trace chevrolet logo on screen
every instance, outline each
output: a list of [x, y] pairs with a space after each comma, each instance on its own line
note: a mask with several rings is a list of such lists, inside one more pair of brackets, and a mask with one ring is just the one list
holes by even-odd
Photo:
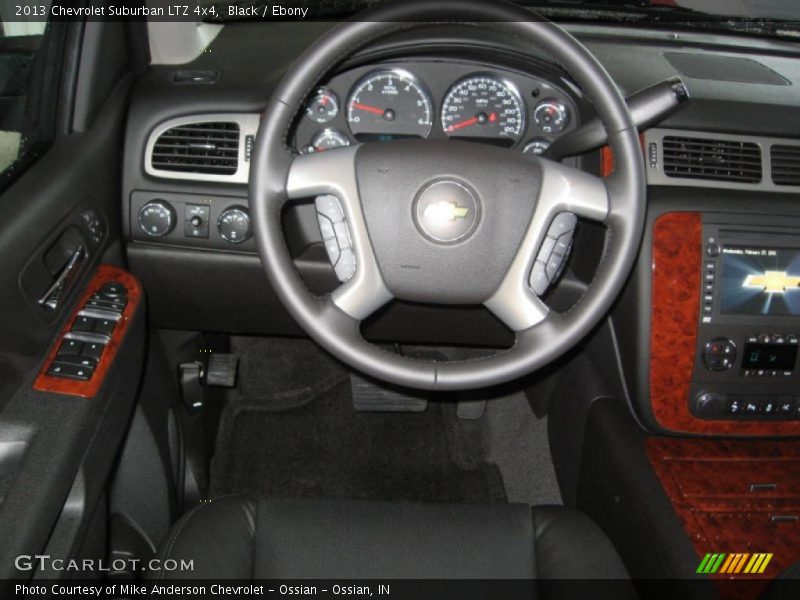
[[800, 276], [795, 276], [789, 275], [784, 271], [767, 271], [760, 275], [748, 275], [743, 283], [743, 287], [750, 288], [759, 288], [768, 293], [777, 293], [782, 294], [793, 289], [797, 289], [800, 284]]

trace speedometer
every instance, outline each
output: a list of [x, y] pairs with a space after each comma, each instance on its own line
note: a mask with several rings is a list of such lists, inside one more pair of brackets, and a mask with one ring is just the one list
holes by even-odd
[[442, 124], [445, 134], [451, 137], [471, 138], [484, 140], [492, 139], [502, 144], [510, 145], [517, 141], [523, 133], [525, 124], [525, 112], [522, 99], [513, 84], [490, 75], [473, 75], [455, 84], [446, 95], [442, 108]]
[[381, 139], [390, 139], [404, 137], [427, 137], [432, 126], [433, 116], [432, 102], [426, 89], [411, 73], [398, 69], [390, 69], [369, 74], [355, 85], [348, 100], [347, 109], [347, 121], [354, 136], [360, 140]]

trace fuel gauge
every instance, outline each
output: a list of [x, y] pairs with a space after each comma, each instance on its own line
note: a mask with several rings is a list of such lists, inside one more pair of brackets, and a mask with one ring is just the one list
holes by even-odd
[[316, 134], [311, 141], [311, 145], [306, 148], [306, 153], [320, 152], [331, 149], [350, 145], [350, 139], [344, 133], [337, 129], [324, 129]]
[[523, 153], [539, 155], [543, 154], [551, 144], [549, 140], [541, 138], [538, 138], [531, 140], [525, 145], [523, 149]]

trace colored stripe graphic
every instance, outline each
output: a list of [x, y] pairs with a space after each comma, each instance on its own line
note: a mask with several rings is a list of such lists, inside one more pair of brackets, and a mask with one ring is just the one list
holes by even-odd
[[702, 560], [696, 571], [699, 574], [763, 574], [774, 555], [771, 553], [707, 553]]

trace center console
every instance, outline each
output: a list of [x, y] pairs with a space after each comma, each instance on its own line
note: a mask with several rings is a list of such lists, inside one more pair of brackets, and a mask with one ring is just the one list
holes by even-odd
[[726, 214], [682, 212], [661, 214], [654, 226], [650, 379], [652, 412], [662, 426], [673, 431], [767, 435], [800, 435], [800, 370], [797, 363], [800, 350], [800, 241], [797, 236], [800, 220], [794, 219]]
[[790, 232], [785, 222], [771, 226], [754, 224], [741, 217], [704, 215], [700, 302], [696, 356], [690, 391], [690, 409], [697, 417], [709, 419], [781, 420], [800, 421], [800, 374], [797, 369], [800, 334], [800, 243], [795, 228]]

